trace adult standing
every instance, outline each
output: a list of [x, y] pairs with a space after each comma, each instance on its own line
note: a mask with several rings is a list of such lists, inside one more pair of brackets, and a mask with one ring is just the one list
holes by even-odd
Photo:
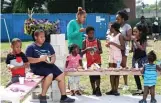
[[[147, 34], [148, 34], [149, 31], [147, 22], [146, 21], [144, 16], [141, 16], [140, 20], [141, 21], [136, 24], [136, 25], [140, 25], [143, 26], [141, 27], [145, 29], [142, 31], [146, 33]], [[147, 35], [146, 35], [146, 36], [147, 36]]]
[[83, 27], [83, 23], [85, 22], [86, 16], [86, 11], [84, 10], [80, 7], [78, 7], [78, 11], [76, 15], [76, 19], [70, 21], [67, 26], [67, 31], [68, 45], [69, 46], [73, 44], [74, 44], [78, 45], [80, 49], [82, 49], [83, 35], [83, 31], [84, 33], [86, 29], [84, 28]]
[[[128, 41], [132, 40], [131, 39], [132, 31], [131, 27], [127, 22], [127, 21], [129, 17], [128, 16], [128, 12], [127, 14], [126, 10], [121, 10], [117, 12], [116, 18], [116, 22], [117, 22], [121, 25], [120, 30], [120, 31], [123, 36], [123, 38], [125, 42], [125, 49], [126, 50], [122, 51], [122, 61], [121, 65], [124, 69], [125, 67], [126, 69], [127, 57], [129, 54], [129, 48]], [[129, 89], [128, 88], [128, 81], [127, 83], [128, 78], [127, 75], [122, 76], [124, 77], [125, 86], [124, 86], [123, 90]]]
[[157, 16], [152, 26], [152, 31], [153, 35], [152, 33], [154, 40], [154, 42], [157, 41], [160, 31], [159, 23], [158, 22], [158, 18]]

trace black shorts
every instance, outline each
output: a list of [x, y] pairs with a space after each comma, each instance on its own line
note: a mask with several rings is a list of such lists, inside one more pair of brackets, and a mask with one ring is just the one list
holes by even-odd
[[32, 70], [34, 74], [42, 76], [46, 76], [45, 77], [49, 75], [49, 74], [53, 74], [53, 78], [54, 76], [53, 80], [63, 73], [55, 64], [48, 64], [44, 65], [38, 68], [36, 68], [33, 70]]
[[95, 75], [97, 76], [89, 76], [90, 80], [90, 82], [95, 82], [96, 80], [100, 80], [100, 75]]

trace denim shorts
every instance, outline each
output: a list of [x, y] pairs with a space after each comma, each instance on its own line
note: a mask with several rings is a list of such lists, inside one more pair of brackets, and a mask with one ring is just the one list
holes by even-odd
[[136, 59], [133, 57], [132, 62], [132, 67], [135, 68], [135, 63], [138, 63], [138, 67], [141, 68], [145, 65], [144, 64], [148, 63], [148, 61], [147, 56], [142, 58]]

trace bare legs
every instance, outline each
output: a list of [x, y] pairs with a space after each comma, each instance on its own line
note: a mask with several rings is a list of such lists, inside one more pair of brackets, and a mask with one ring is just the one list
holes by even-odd
[[[122, 66], [124, 68], [126, 68], [127, 58], [127, 56], [123, 56], [122, 59], [121, 67]], [[123, 76], [124, 80], [124, 84], [127, 85], [128, 85], [128, 76], [126, 75]]]

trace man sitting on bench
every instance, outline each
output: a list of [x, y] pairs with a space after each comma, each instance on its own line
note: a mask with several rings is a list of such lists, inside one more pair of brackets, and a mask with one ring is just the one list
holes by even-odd
[[53, 48], [50, 44], [45, 42], [45, 34], [43, 30], [36, 30], [34, 34], [35, 40], [35, 42], [28, 46], [26, 51], [26, 55], [28, 58], [30, 65], [30, 67], [33, 73], [37, 75], [44, 76], [45, 78], [42, 84], [42, 92], [39, 96], [40, 101], [46, 101], [46, 95], [47, 91], [53, 80], [57, 80], [58, 81], [58, 85], [61, 93], [61, 97], [60, 101], [61, 103], [68, 102], [74, 102], [75, 100], [68, 97], [66, 95], [65, 77], [63, 72], [54, 64], [56, 59], [55, 56], [55, 52]]

